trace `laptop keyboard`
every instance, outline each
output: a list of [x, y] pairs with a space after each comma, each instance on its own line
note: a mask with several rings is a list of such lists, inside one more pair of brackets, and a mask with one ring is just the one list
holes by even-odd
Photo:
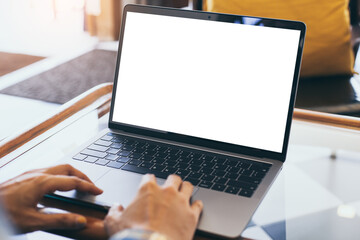
[[166, 179], [169, 174], [177, 174], [185, 180], [190, 182], [195, 186], [247, 197], [251, 197], [270, 168], [271, 164], [258, 162], [209, 153], [187, 148], [140, 139], [121, 135], [113, 133], [108, 133], [102, 137], [73, 157], [73, 159], [86, 162], [124, 170], [142, 174], [151, 173], [157, 177]]

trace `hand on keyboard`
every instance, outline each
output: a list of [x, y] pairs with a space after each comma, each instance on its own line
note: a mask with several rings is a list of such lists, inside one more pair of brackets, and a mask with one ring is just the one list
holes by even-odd
[[174, 175], [170, 175], [162, 186], [157, 185], [155, 176], [147, 174], [143, 178], [139, 191], [133, 202], [125, 209], [121, 206], [117, 205], [111, 208], [105, 220], [105, 227], [110, 236], [120, 231], [126, 229], [140, 229], [153, 231], [161, 234], [172, 240], [192, 240], [203, 206], [202, 202], [198, 200], [190, 204], [190, 198], [194, 187], [188, 182], [183, 182], [179, 176]]

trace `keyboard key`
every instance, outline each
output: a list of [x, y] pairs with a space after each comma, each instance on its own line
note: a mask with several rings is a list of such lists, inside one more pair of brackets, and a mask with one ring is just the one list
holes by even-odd
[[177, 161], [177, 158], [178, 160], [180, 156], [174, 155], [172, 155], [168, 154], [164, 159], [168, 160]]
[[105, 135], [100, 139], [106, 141], [111, 141], [113, 138], [114, 137], [109, 135]]
[[249, 198], [253, 195], [253, 191], [251, 190], [246, 189], [242, 189], [239, 193], [240, 196], [249, 197]]
[[262, 179], [254, 178], [252, 177], [242, 176], [243, 175], [239, 176], [238, 180], [241, 181], [254, 184], [260, 184], [260, 183]]
[[215, 165], [215, 163], [204, 161], [206, 162], [204, 162], [200, 165], [203, 167], [209, 168], [213, 168]]
[[122, 151], [118, 153], [119, 156], [123, 156], [126, 157], [130, 155], [130, 152], [128, 151]]
[[108, 147], [103, 146], [99, 145], [93, 144], [87, 147], [87, 148], [92, 150], [101, 151], [99, 152], [104, 152], [110, 148]]
[[211, 168], [206, 168], [204, 167], [202, 168], [198, 171], [199, 173], [208, 174], [208, 175], [212, 173], [214, 170]]
[[251, 165], [251, 163], [245, 162], [239, 162], [239, 165], [238, 166], [244, 169], [249, 169], [249, 168]]
[[143, 156], [138, 159], [144, 161], [148, 162], [152, 161], [153, 157], [149, 156]]
[[237, 173], [233, 173], [229, 172], [224, 176], [227, 178], [229, 178], [235, 180], [239, 177], [239, 174]]
[[156, 150], [160, 153], [166, 153], [166, 151], [170, 148], [166, 146], [162, 146], [158, 145], [156, 148]]
[[252, 170], [259, 172], [267, 173], [271, 166], [270, 164], [264, 165], [266, 166], [254, 164], [249, 168]]
[[239, 161], [235, 160], [229, 160], [229, 158], [226, 162], [226, 166], [227, 165], [231, 167], [236, 167], [238, 165]]
[[153, 158], [160, 158], [164, 159], [168, 154], [167, 153], [157, 152], [151, 156], [155, 157]]
[[165, 163], [165, 160], [160, 158], [154, 158], [154, 160], [153, 158], [151, 162], [153, 163], [162, 164], [164, 161]]
[[111, 136], [113, 137], [111, 141], [113, 142], [120, 143], [124, 142], [125, 141], [125, 137], [117, 134], [115, 134]]
[[138, 153], [132, 153], [131, 152], [130, 157], [135, 159], [139, 159], [142, 155]]
[[138, 150], [146, 151], [145, 150], [145, 146], [148, 144], [145, 142], [139, 142], [136, 146]]
[[231, 167], [228, 171], [228, 172], [233, 173], [239, 173], [239, 172], [241, 168], [239, 167]]
[[205, 162], [202, 160], [193, 160], [188, 164], [195, 166], [203, 166], [201, 165]]
[[191, 183], [195, 186], [197, 186], [200, 182], [201, 180], [189, 177], [188, 176], [185, 180]]
[[211, 161], [218, 164], [219, 165], [221, 165], [226, 162], [226, 159], [224, 158], [218, 157], [216, 157]]
[[148, 144], [146, 147], [147, 150], [145, 151], [152, 152], [156, 153], [157, 152], [156, 148], [157, 146], [153, 144]]
[[235, 194], [235, 195], [239, 192], [240, 188], [238, 187], [236, 187], [228, 186], [225, 191], [226, 193]]
[[186, 158], [181, 157], [176, 161], [184, 163], [189, 163], [189, 162], [193, 160], [190, 160], [192, 159]]
[[120, 169], [124, 170], [137, 173], [144, 174], [149, 173], [150, 171], [150, 169], [147, 169], [145, 168], [132, 165], [127, 164]]
[[216, 170], [211, 174], [216, 176], [219, 177], [224, 177], [226, 173], [226, 171], [220, 170]]
[[97, 161], [98, 159], [98, 158], [90, 156], [87, 157], [83, 160], [86, 162], [93, 163]]
[[108, 147], [114, 142], [109, 141], [105, 141], [100, 139], [101, 140], [97, 140], [94, 144], [95, 144], [99, 145]]
[[180, 155], [184, 158], [185, 158], [190, 155], [190, 151], [184, 150], [180, 150], [182, 151], [178, 154]]
[[138, 166], [150, 169], [153, 165], [153, 163], [148, 162], [144, 162], [142, 163]]
[[122, 143], [124, 140], [121, 138], [113, 137], [113, 139], [111, 141], [115, 143]]
[[120, 156], [117, 160], [117, 162], [125, 163], [129, 161], [130, 160], [132, 160], [128, 157], [124, 157]]
[[229, 180], [226, 178], [221, 178], [217, 177], [213, 182], [220, 184], [227, 184], [225, 183]]
[[94, 163], [100, 165], [104, 166], [110, 162], [109, 160], [101, 159], [98, 160]]
[[116, 149], [120, 149], [123, 145], [119, 143], [114, 143], [109, 146]]
[[141, 164], [142, 162], [142, 161], [134, 159], [128, 162], [128, 164], [132, 165], [136, 165], [137, 166]]
[[87, 157], [86, 155], [78, 154], [74, 156], [73, 159], [82, 161], [83, 160]]
[[228, 185], [230, 186], [242, 188], [250, 190], [255, 190], [257, 188], [257, 184], [248, 183], [240, 181], [234, 180], [232, 180], [230, 179], [227, 184]]
[[109, 148], [107, 151], [107, 153], [113, 154], [117, 154], [120, 150], [121, 149]]
[[172, 174], [175, 174], [178, 169], [179, 168], [171, 167], [167, 167], [162, 171], [165, 173], [170, 174], [168, 175]]
[[214, 166], [213, 169], [220, 170], [226, 171], [225, 170], [229, 167], [226, 165], [222, 165], [218, 164]]
[[127, 145], [123, 145], [121, 149], [124, 151], [131, 151], [135, 148], [133, 146]]
[[176, 160], [178, 159], [171, 158], [166, 160], [167, 162], [180, 163]]
[[201, 173], [192, 172], [187, 176], [193, 178], [200, 179], [203, 174]]
[[107, 154], [108, 153], [96, 151], [88, 149], [84, 149], [81, 153], [82, 154], [95, 157], [100, 158], [104, 158]]
[[132, 139], [128, 138], [127, 137], [124, 141], [124, 144], [128, 145], [132, 145], [136, 143], [136, 141]]
[[177, 163], [176, 161], [171, 161], [167, 160], [169, 161], [165, 161], [162, 165], [170, 167], [174, 167]]
[[168, 175], [168, 174], [162, 172], [149, 169], [132, 165], [128, 165], [128, 164], [123, 167], [122, 166], [122, 170], [124, 170], [137, 173], [144, 174], [148, 173], [153, 174], [157, 177], [166, 179]]
[[166, 179], [167, 178], [169, 174], [168, 174], [164, 172], [154, 171], [155, 170], [150, 170], [150, 172], [148, 173], [154, 174], [156, 177]]
[[124, 163], [112, 161], [110, 161], [106, 166], [119, 169], [124, 165]]
[[114, 154], [109, 154], [104, 158], [111, 161], [115, 161], [120, 157]]
[[145, 150], [138, 147], [136, 148], [131, 152], [134, 154], [140, 154], [141, 155]]
[[205, 181], [201, 181], [201, 183], [197, 186], [201, 187], [206, 188], [211, 188], [213, 184], [212, 182]]
[[266, 174], [267, 173], [254, 171], [253, 177], [255, 177], [260, 179], [264, 178], [264, 177]]
[[177, 170], [175, 174], [179, 175], [181, 178], [185, 178], [190, 172], [190, 171], [180, 169], [178, 170]]
[[250, 177], [252, 175], [254, 171], [252, 170], [244, 170], [241, 174], [242, 176], [246, 176]]
[[176, 155], [181, 151], [179, 149], [171, 148], [168, 149], [164, 152], [170, 155]]
[[190, 166], [186, 169], [193, 172], [197, 172], [202, 168], [200, 166]]
[[207, 181], [213, 181], [215, 178], [215, 176], [209, 175], [204, 174], [201, 178], [202, 180]]
[[269, 169], [271, 166], [271, 164], [262, 162], [251, 162], [253, 163], [251, 167], [252, 169], [267, 168]]
[[160, 171], [160, 172], [166, 168], [166, 166], [158, 164], [154, 164], [151, 169], [155, 171]]
[[214, 156], [210, 155], [203, 155], [198, 159], [210, 162], [213, 158], [214, 160]]
[[185, 170], [186, 169], [189, 167], [189, 164], [185, 163], [178, 163], [176, 166], [177, 168]]
[[218, 191], [222, 191], [220, 192], [225, 191], [223, 190], [227, 187], [225, 185], [219, 184], [214, 184], [211, 189]]
[[201, 156], [202, 158], [202, 154], [198, 153], [191, 152], [187, 157], [188, 158], [194, 159], [195, 160], [199, 160], [200, 158]]

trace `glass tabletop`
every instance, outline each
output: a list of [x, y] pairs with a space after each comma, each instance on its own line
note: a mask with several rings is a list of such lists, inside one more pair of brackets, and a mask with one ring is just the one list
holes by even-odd
[[[357, 185], [360, 180], [360, 135], [358, 131], [338, 128], [299, 121], [293, 121], [289, 147], [287, 159], [282, 170], [257, 210], [242, 236], [251, 239], [358, 239], [360, 235], [360, 190]], [[46, 167], [52, 165], [107, 127], [108, 113], [99, 119], [97, 111], [93, 110], [77, 118], [71, 118], [54, 127], [0, 160], [4, 162], [10, 162], [0, 168], [0, 182], [8, 179], [30, 169]], [[41, 232], [26, 235], [28, 239], [62, 239], [64, 238]]]

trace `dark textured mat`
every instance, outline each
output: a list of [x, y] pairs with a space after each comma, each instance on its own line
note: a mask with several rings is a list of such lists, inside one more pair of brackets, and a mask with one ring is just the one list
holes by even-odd
[[101, 83], [113, 81], [115, 69], [117, 52], [97, 49], [87, 53], [67, 62], [47, 71], [4, 89], [0, 91], [1, 94], [6, 94], [35, 99], [62, 104], [68, 101], [89, 89]]
[[4, 52], [0, 52], [0, 76], [2, 76], [9, 73], [21, 68], [38, 61], [44, 59], [44, 57], [36, 56], [21, 54], [17, 54]]
[[360, 92], [359, 88], [360, 80], [358, 76], [353, 77], [351, 76], [333, 76], [331, 77], [322, 77], [304, 78], [300, 79], [297, 94], [295, 107], [307, 109], [311, 110], [345, 115], [356, 116], [360, 116], [360, 103], [359, 96]]

